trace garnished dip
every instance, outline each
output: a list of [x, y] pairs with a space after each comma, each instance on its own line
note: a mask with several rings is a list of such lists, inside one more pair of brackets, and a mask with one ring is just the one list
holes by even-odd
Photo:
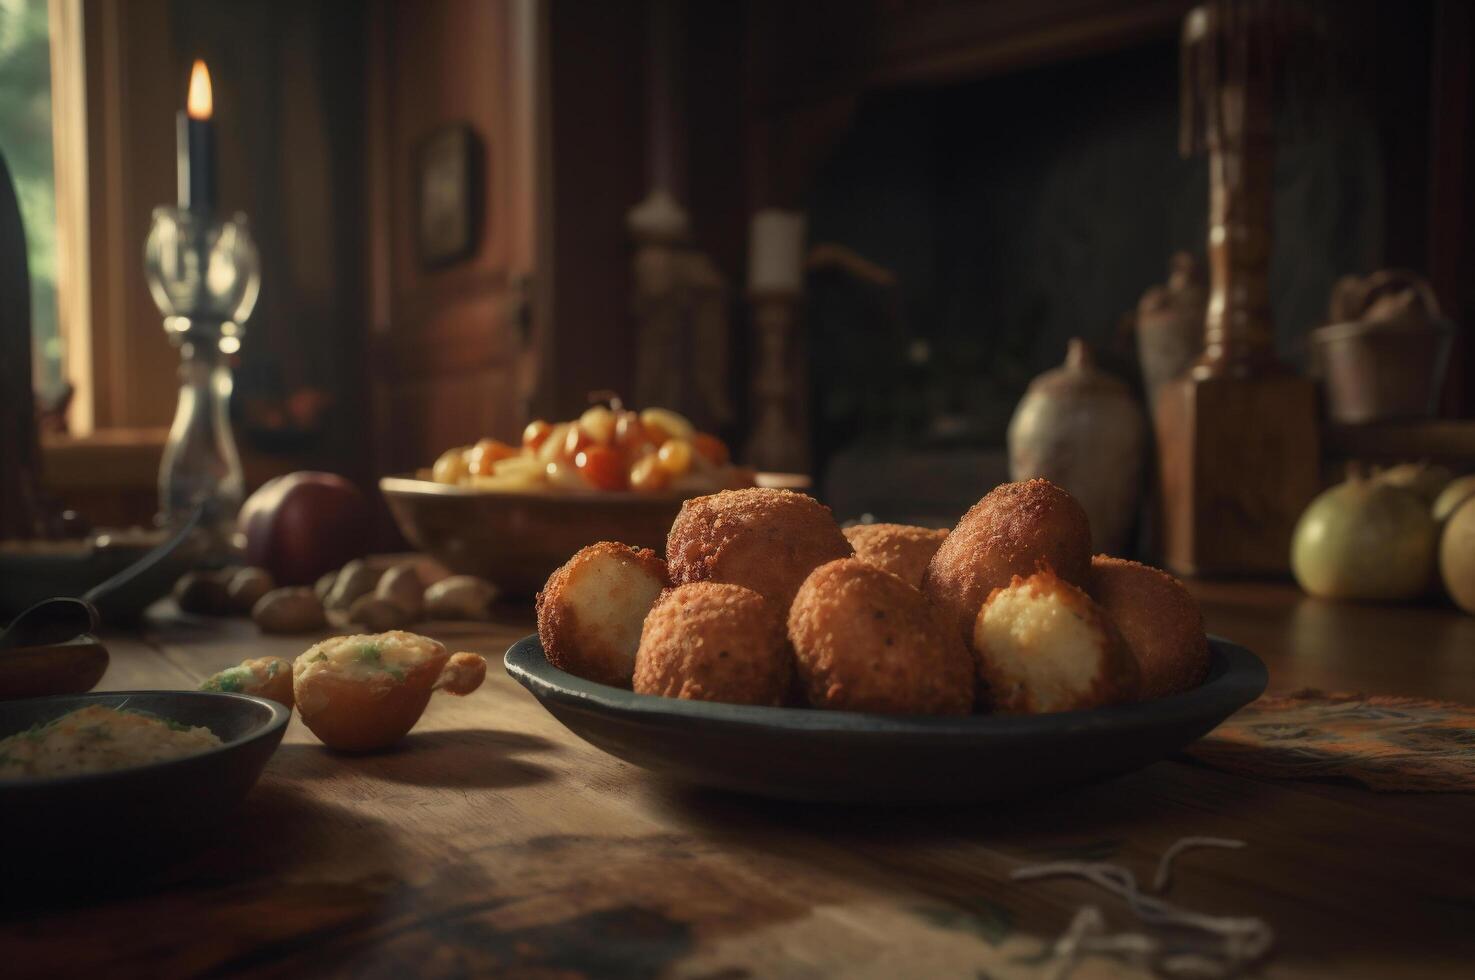
[[47, 778], [110, 771], [197, 754], [223, 744], [208, 728], [180, 723], [139, 711], [92, 705], [0, 740], [0, 779]]

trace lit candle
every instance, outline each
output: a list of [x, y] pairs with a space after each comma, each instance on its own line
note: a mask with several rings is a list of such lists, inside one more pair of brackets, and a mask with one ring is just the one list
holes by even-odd
[[749, 261], [749, 289], [754, 292], [797, 292], [802, 291], [805, 230], [805, 217], [802, 213], [771, 209], [763, 209], [754, 214], [751, 223]]
[[189, 84], [186, 110], [177, 114], [177, 172], [178, 204], [181, 209], [210, 212], [216, 205], [216, 192], [212, 87], [208, 70], [203, 60], [195, 60]]

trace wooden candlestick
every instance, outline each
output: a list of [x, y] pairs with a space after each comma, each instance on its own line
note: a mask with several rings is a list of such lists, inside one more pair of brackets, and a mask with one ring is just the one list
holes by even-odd
[[749, 294], [758, 343], [753, 385], [755, 423], [746, 453], [747, 461], [757, 469], [788, 473], [807, 473], [809, 460], [803, 420], [800, 413], [801, 393], [795, 373], [791, 347], [798, 330], [801, 295], [798, 290], [770, 289], [752, 289]]
[[1276, 360], [1268, 289], [1274, 164], [1274, 85], [1283, 31], [1294, 29], [1276, 5], [1253, 0], [1213, 0], [1189, 13], [1184, 25], [1184, 151], [1206, 149], [1209, 155], [1210, 225], [1208, 248], [1211, 285], [1205, 321], [1205, 350], [1186, 375], [1161, 387], [1154, 413], [1159, 453], [1165, 561], [1183, 574], [1276, 574], [1288, 571], [1290, 538], [1297, 518], [1319, 487], [1319, 448], [1316, 393], [1313, 383], [1292, 373]]

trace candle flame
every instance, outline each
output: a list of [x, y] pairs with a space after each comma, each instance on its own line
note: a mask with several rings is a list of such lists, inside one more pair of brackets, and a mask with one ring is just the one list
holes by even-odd
[[194, 60], [189, 86], [187, 102], [187, 112], [190, 118], [198, 120], [209, 120], [213, 113], [213, 99], [211, 82], [208, 70], [203, 60]]

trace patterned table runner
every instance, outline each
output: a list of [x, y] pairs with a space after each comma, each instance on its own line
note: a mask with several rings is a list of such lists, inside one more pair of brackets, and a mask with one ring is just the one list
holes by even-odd
[[1306, 690], [1286, 696], [1263, 696], [1186, 750], [1188, 755], [1208, 765], [1251, 777], [1308, 780], [1350, 779], [1379, 792], [1475, 792], [1475, 707], [1440, 701]]

